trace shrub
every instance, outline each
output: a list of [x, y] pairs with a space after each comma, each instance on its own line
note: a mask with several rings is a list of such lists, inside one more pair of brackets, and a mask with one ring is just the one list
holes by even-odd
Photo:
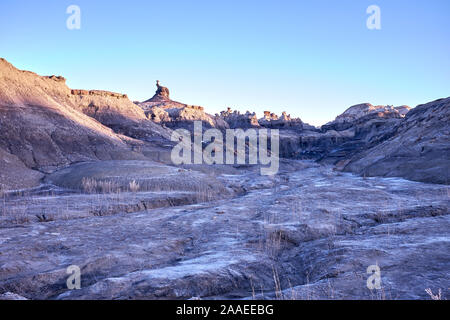
[[135, 192], [139, 191], [140, 187], [139, 183], [137, 183], [134, 179], [133, 181], [129, 182], [129, 189], [131, 192]]

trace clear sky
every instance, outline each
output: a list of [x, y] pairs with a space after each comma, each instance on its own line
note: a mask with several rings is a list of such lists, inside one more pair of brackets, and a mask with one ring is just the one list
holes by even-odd
[[[208, 112], [215, 113], [227, 107], [244, 111], [256, 111], [260, 116], [265, 109], [280, 114], [283, 110], [312, 124], [319, 125], [331, 120], [351, 105], [364, 102], [375, 104], [408, 105], [413, 106], [450, 95], [450, 0], [312, 0], [278, 1], [192, 0], [127, 1], [43, 0], [0, 0], [0, 55], [18, 67], [46, 75], [50, 74], [63, 75], [71, 88], [109, 90], [128, 94], [131, 100], [144, 100], [154, 95], [156, 78], [171, 90], [171, 97], [177, 101], [204, 106]], [[81, 8], [81, 30], [70, 30], [66, 28], [67, 8], [72, 3]], [[381, 8], [381, 30], [370, 30], [366, 27], [367, 7], [374, 4]]]

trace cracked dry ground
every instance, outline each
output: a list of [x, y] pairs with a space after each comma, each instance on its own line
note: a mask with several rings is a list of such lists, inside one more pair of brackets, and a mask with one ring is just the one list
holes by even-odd
[[[129, 212], [119, 211], [103, 216], [93, 215], [55, 216], [53, 221], [3, 225], [0, 229], [0, 292], [12, 292], [31, 299], [188, 299], [193, 297], [238, 299], [267, 298], [294, 299], [406, 299], [429, 298], [424, 289], [441, 290], [445, 299], [449, 297], [450, 279], [450, 227], [448, 186], [419, 183], [395, 178], [364, 178], [334, 171], [330, 168], [300, 161], [285, 161], [278, 176], [272, 177], [259, 176], [257, 170], [241, 169], [217, 177], [231, 189], [242, 188], [245, 192], [230, 198], [201, 203], [180, 202], [178, 206], [154, 208], [138, 208]], [[77, 264], [81, 269], [81, 290], [67, 290], [66, 267]], [[367, 267], [376, 264], [381, 268], [381, 290], [367, 289]], [[62, 194], [53, 196], [56, 202], [83, 201], [80, 197], [97, 197], [101, 203], [107, 200], [97, 195]], [[122, 200], [148, 198], [150, 194], [138, 193]], [[29, 205], [40, 206], [40, 197], [35, 195]]]

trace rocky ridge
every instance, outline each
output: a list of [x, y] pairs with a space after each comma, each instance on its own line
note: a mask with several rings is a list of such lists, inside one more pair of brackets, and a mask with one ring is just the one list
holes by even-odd
[[407, 113], [404, 119], [399, 122], [389, 135], [388, 139], [383, 139], [372, 147], [357, 154], [350, 159], [344, 170], [367, 176], [398, 176], [413, 180], [435, 183], [450, 184], [450, 98], [437, 100], [423, 105], [418, 106]]
[[[49, 76], [40, 76], [31, 72], [19, 70], [5, 60], [0, 59], [0, 147], [3, 167], [11, 168], [10, 159], [15, 159], [15, 170], [2, 170], [2, 184], [4, 188], [20, 187], [14, 181], [16, 175], [39, 177], [41, 173], [51, 172], [72, 163], [83, 161], [121, 159], [141, 159], [145, 156], [136, 151], [136, 147], [142, 148], [147, 138], [151, 137], [159, 141], [166, 141], [170, 136], [170, 131], [148, 121], [143, 111], [127, 99], [125, 95], [93, 90], [89, 91], [73, 90], [68, 88], [63, 77]], [[32, 175], [27, 174], [29, 169], [34, 170]], [[21, 186], [31, 186], [28, 182]], [[39, 182], [32, 179], [34, 185]], [[140, 137], [139, 141], [132, 137]]]

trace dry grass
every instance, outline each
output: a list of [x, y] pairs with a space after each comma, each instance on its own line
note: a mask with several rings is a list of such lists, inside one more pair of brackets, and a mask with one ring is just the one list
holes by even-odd
[[196, 202], [207, 202], [215, 199], [227, 197], [231, 195], [221, 182], [212, 178], [210, 182], [205, 179], [198, 179], [183, 175], [178, 177], [168, 178], [157, 178], [137, 180], [129, 180], [121, 178], [113, 179], [99, 179], [88, 177], [82, 178], [81, 184], [80, 188], [82, 192], [89, 194], [118, 194], [126, 192], [131, 192], [135, 193], [140, 192], [174, 192], [178, 191], [183, 192], [191, 192], [195, 194]]
[[96, 190], [97, 186], [97, 182], [95, 179], [83, 177], [82, 180], [81, 186], [82, 190], [86, 193], [94, 193]]
[[284, 300], [284, 298], [281, 286], [280, 279], [278, 272], [278, 271], [275, 266], [272, 266], [273, 277], [274, 281], [275, 288], [275, 293], [276, 299], [280, 300]]
[[425, 289], [425, 290], [428, 295], [429, 295], [432, 300], [442, 300], [442, 293], [441, 289], [439, 289], [437, 294], [433, 294], [433, 293], [431, 289], [432, 288], [429, 288]]
[[[87, 195], [80, 196], [74, 195], [76, 201], [74, 202], [71, 197], [62, 197], [44, 194], [22, 199], [15, 199], [16, 195], [0, 197], [0, 227], [24, 225], [37, 222], [41, 223], [56, 220], [68, 220], [93, 215], [110, 215], [123, 212], [128, 213], [149, 210], [156, 208], [176, 206], [205, 202], [232, 195], [221, 183], [216, 180], [201, 179], [194, 177], [189, 179], [187, 176], [179, 177], [168, 176], [155, 179], [132, 179], [108, 177], [102, 180], [95, 177], [85, 177], [79, 180], [79, 191]], [[159, 194], [153, 195], [144, 192], [154, 192]]]
[[138, 192], [140, 188], [139, 182], [138, 184], [135, 180], [134, 180], [129, 183], [129, 190], [132, 192]]
[[2, 215], [6, 217], [5, 218], [0, 224], [1, 225], [22, 225], [26, 224], [30, 222], [30, 218], [28, 214], [26, 212], [26, 208], [21, 207], [17, 208], [13, 208], [9, 207], [7, 211], [5, 207], [2, 211]]
[[82, 190], [86, 193], [116, 193], [120, 192], [120, 187], [118, 183], [114, 181], [110, 180], [97, 180], [93, 178], [89, 178], [85, 177], [82, 180]]

